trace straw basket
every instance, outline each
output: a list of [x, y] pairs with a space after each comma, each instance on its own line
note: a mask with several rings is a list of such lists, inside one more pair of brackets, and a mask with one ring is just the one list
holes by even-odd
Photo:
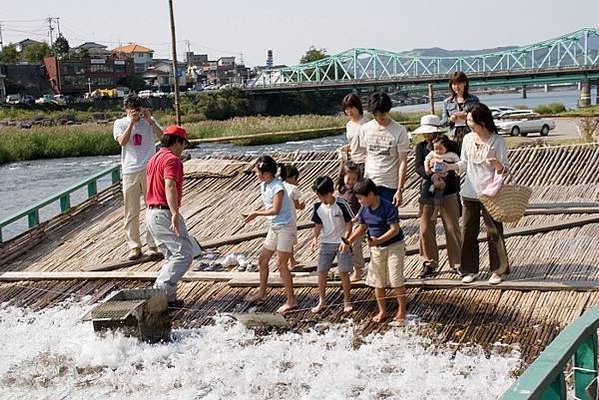
[[480, 200], [494, 220], [501, 222], [514, 222], [519, 220], [524, 214], [529, 202], [532, 193], [531, 189], [525, 186], [510, 184], [504, 184], [494, 197], [483, 195], [480, 196]]

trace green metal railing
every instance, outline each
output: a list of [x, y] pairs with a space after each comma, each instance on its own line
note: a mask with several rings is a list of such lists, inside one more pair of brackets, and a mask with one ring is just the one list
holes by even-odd
[[98, 186], [97, 184], [98, 180], [110, 174], [113, 185], [121, 180], [120, 169], [120, 165], [116, 165], [108, 168], [70, 187], [56, 195], [41, 201], [35, 204], [31, 207], [25, 210], [19, 212], [5, 219], [0, 221], [0, 243], [3, 243], [2, 230], [3, 228], [26, 217], [28, 221], [28, 227], [30, 229], [40, 224], [39, 210], [44, 207], [57, 201], [60, 201], [60, 207], [62, 214], [71, 208], [71, 194], [76, 191], [87, 186], [87, 197], [90, 198], [96, 195]]
[[554, 339], [540, 355], [525, 371], [520, 377], [504, 394], [502, 398], [506, 400], [541, 399], [566, 399], [566, 385], [564, 372], [567, 362], [571, 359], [574, 378], [575, 399], [591, 399], [585, 390], [597, 375], [597, 330], [599, 326], [599, 305], [585, 313], [570, 325], [559, 335]]

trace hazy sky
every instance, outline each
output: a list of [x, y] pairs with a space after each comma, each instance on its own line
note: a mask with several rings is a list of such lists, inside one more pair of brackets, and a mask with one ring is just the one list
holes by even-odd
[[[189, 39], [192, 51], [209, 54], [211, 60], [224, 55], [243, 55], [245, 62], [251, 66], [264, 64], [267, 49], [273, 49], [276, 64], [295, 65], [310, 45], [327, 49], [330, 55], [356, 47], [366, 47], [397, 51], [429, 47], [440, 47], [448, 49], [473, 49], [512, 45], [525, 45], [554, 37], [586, 27], [599, 27], [599, 0], [543, 0], [461, 1], [421, 0], [409, 1], [301, 0], [292, 2], [288, 0], [224, 0], [220, 1], [174, 0], [179, 59], [183, 59]], [[48, 39], [47, 17], [60, 17], [60, 29], [71, 45], [75, 46], [85, 41], [93, 41], [114, 47], [131, 41], [154, 49], [156, 58], [170, 57], [170, 33], [167, 0], [127, 1], [105, 0], [97, 1], [65, 0], [2, 0], [0, 19], [4, 44], [28, 38], [39, 40]]]

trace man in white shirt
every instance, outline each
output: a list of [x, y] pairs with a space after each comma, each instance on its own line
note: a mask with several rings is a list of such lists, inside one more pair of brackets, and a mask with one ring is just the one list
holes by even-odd
[[[149, 160], [156, 152], [155, 141], [162, 138], [162, 128], [154, 119], [148, 110], [143, 109], [141, 100], [136, 96], [128, 96], [123, 103], [127, 116], [114, 121], [113, 134], [114, 138], [121, 147], [122, 180], [125, 214], [125, 220], [124, 224], [128, 247], [131, 249], [127, 259], [133, 260], [142, 257], [141, 247], [139, 214], [140, 210], [140, 196], [145, 200], [146, 188], [146, 167]], [[147, 230], [146, 235], [146, 241], [148, 248], [148, 255], [157, 255], [158, 251], [152, 235]]]
[[362, 125], [360, 133], [362, 143], [365, 143], [366, 151], [365, 176], [370, 179], [376, 184], [379, 195], [398, 207], [401, 205], [403, 199], [402, 195], [406, 179], [407, 165], [407, 155], [410, 149], [408, 133], [405, 127], [391, 119], [389, 114], [392, 104], [388, 94], [378, 92], [373, 94], [370, 100], [369, 109], [374, 119]]

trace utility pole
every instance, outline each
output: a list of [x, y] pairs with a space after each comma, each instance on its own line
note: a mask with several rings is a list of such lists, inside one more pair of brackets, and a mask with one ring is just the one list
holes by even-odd
[[0, 52], [3, 51], [3, 47], [2, 32], [2, 25], [0, 21]]
[[57, 25], [57, 30], [60, 37], [61, 34], [59, 22], [60, 17], [55, 17], [55, 18]]
[[192, 62], [191, 61], [191, 53], [190, 42], [189, 40], [185, 40], [185, 41], [187, 45], [187, 59], [188, 67], [191, 67]]
[[176, 119], [177, 125], [181, 125], [180, 104], [179, 80], [178, 75], [177, 57], [176, 50], [176, 40], [175, 27], [173, 7], [173, 0], [168, 0], [170, 17], [171, 34], [172, 48], [173, 66], [173, 70], [175, 85], [175, 103]]
[[53, 29], [54, 29], [52, 25], [53, 19], [52, 17], [48, 17], [47, 19], [49, 28], [49, 32], [50, 46], [51, 48], [53, 45], [53, 38], [52, 33]]

